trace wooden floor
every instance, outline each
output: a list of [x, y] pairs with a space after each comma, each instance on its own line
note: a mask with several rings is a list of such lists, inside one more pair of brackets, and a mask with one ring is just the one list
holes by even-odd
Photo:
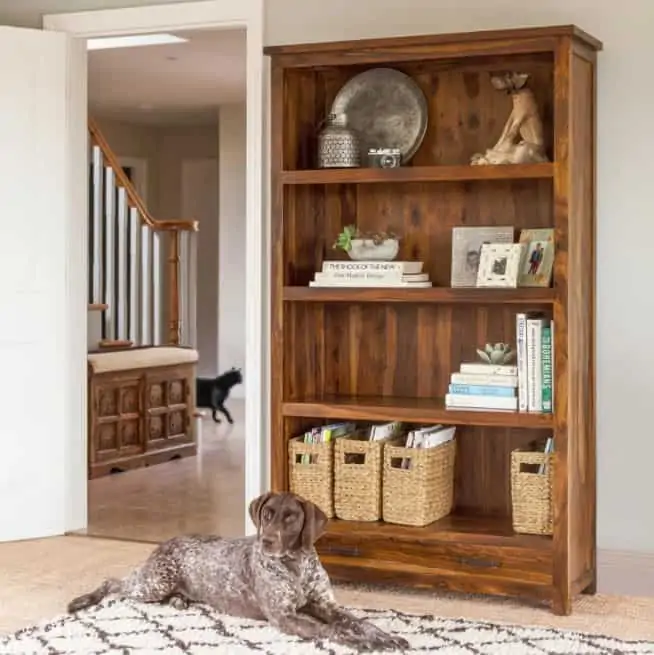
[[228, 405], [236, 425], [216, 424], [208, 417], [203, 420], [202, 438], [197, 457], [187, 458], [133, 471], [106, 476], [89, 482], [89, 521], [87, 535], [158, 542], [182, 533], [211, 533], [229, 537], [242, 535], [245, 529], [244, 512], [245, 503], [244, 494], [244, 400], [230, 399]]

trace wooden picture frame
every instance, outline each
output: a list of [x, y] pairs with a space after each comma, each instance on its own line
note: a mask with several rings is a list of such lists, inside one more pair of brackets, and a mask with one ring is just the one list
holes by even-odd
[[512, 226], [494, 226], [460, 226], [452, 228], [452, 254], [451, 287], [476, 287], [482, 246], [486, 243], [513, 243], [516, 229]]
[[518, 285], [522, 287], [549, 287], [551, 283], [554, 263], [555, 248], [554, 241], [554, 230], [549, 228], [541, 229], [525, 229], [521, 231], [519, 242], [524, 245], [523, 260], [520, 267]]

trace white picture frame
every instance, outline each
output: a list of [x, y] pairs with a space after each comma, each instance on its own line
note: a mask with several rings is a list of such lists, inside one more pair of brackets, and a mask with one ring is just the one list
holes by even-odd
[[517, 288], [521, 264], [523, 258], [524, 244], [518, 243], [507, 244], [503, 243], [495, 243], [482, 245], [479, 268], [477, 278], [477, 287], [494, 288]]

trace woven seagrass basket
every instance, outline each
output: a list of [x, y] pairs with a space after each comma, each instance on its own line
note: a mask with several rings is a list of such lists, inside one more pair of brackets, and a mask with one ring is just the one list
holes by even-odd
[[383, 520], [390, 523], [422, 527], [437, 521], [450, 513], [453, 505], [454, 471], [456, 444], [453, 439], [436, 447], [423, 449], [406, 447], [395, 443], [387, 445], [384, 450], [383, 485]]
[[[554, 466], [554, 454], [516, 450], [511, 453], [511, 483], [513, 528], [515, 532], [528, 534], [551, 535], [553, 531], [552, 485]], [[536, 472], [539, 465], [543, 465], [545, 469], [543, 473]]]
[[289, 468], [290, 490], [294, 493], [317, 505], [329, 518], [334, 518], [333, 487], [333, 442], [319, 443], [303, 443], [303, 436], [289, 440]]
[[386, 442], [382, 440], [378, 441], [369, 441], [366, 436], [354, 433], [348, 437], [339, 438], [335, 441], [334, 452], [334, 513], [339, 519], [355, 521], [376, 521], [381, 518], [382, 510], [381, 501], [383, 448]]

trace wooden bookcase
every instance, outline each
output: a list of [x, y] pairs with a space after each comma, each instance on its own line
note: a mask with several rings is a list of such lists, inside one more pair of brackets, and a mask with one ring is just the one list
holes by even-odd
[[[576, 593], [594, 593], [596, 582], [596, 505], [594, 340], [596, 55], [602, 44], [573, 26], [270, 47], [272, 84], [272, 488], [288, 490], [288, 440], [309, 427], [333, 419], [457, 424], [455, 507], [450, 516], [424, 528], [332, 520], [317, 548], [332, 578], [524, 597], [550, 602], [556, 613], [569, 613]], [[375, 66], [394, 66], [415, 78], [429, 102], [429, 125], [422, 146], [406, 168], [315, 170], [316, 132], [338, 90], [353, 75]], [[475, 360], [475, 347], [488, 341], [515, 341], [516, 312], [545, 310], [555, 321], [555, 406], [553, 414], [445, 410], [442, 401], [451, 373], [463, 361]], [[494, 224], [555, 228], [556, 254], [552, 288], [474, 289], [449, 288], [453, 226]], [[422, 259], [435, 287], [418, 289], [320, 289], [307, 286], [324, 259], [336, 256], [331, 246], [340, 229], [353, 222], [366, 229], [394, 228], [402, 237], [399, 259]], [[490, 86], [490, 72], [509, 70], [527, 71], [543, 117], [550, 164], [469, 167], [469, 157], [495, 143], [510, 111], [510, 99]], [[511, 528], [510, 452], [547, 432], [555, 436], [554, 533], [552, 537], [517, 535]]]

